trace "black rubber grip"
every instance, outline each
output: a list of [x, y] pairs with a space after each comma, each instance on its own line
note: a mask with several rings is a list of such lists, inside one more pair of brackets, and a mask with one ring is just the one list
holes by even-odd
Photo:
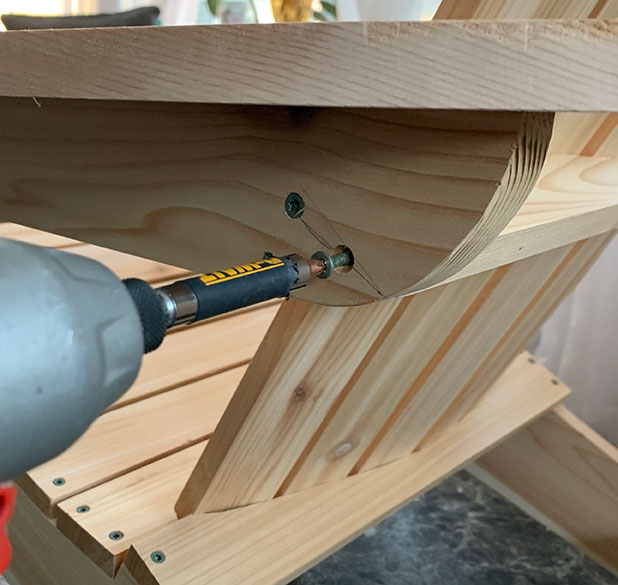
[[144, 280], [134, 278], [130, 278], [123, 281], [136, 306], [142, 326], [144, 342], [144, 353], [148, 353], [158, 348], [161, 344], [165, 336], [167, 327], [165, 314], [160, 300], [154, 289]]
[[[229, 272], [236, 272], [244, 267], [237, 267], [223, 273], [212, 273], [199, 277], [188, 279], [184, 281], [193, 291], [198, 301], [198, 310], [196, 322], [204, 319], [275, 298], [287, 297], [292, 287], [298, 281], [298, 271], [291, 261], [286, 258], [268, 258], [255, 264], [246, 266], [248, 271], [230, 275]], [[222, 278], [215, 276], [219, 274]]]

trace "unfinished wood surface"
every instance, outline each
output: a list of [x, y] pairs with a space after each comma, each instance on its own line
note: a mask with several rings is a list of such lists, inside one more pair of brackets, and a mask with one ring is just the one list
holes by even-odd
[[68, 238], [47, 232], [16, 224], [10, 223], [0, 223], [0, 237], [18, 240], [35, 245], [58, 248], [66, 248], [81, 245], [81, 242]]
[[178, 387], [248, 363], [252, 359], [260, 344], [278, 309], [278, 304], [242, 313], [219, 320], [184, 329], [179, 330], [167, 336], [162, 345], [156, 352], [144, 356], [141, 369], [137, 379], [133, 385], [110, 409], [119, 408], [128, 404]]
[[[407, 291], [421, 280], [429, 286], [451, 275], [474, 256], [503, 229], [527, 197], [541, 169], [550, 137], [552, 115], [546, 114], [323, 109], [307, 111], [282, 107], [231, 106], [42, 100], [40, 108], [30, 100], [0, 99], [1, 146], [0, 165], [0, 217], [197, 271], [208, 271], [248, 262], [268, 250], [276, 254], [302, 253], [309, 257], [316, 251], [346, 244], [355, 256], [354, 270], [298, 291], [298, 296], [329, 304], [357, 304]], [[290, 192], [300, 193], [307, 206], [301, 219], [291, 220], [284, 212], [284, 200]]]
[[490, 484], [553, 529], [618, 575], [618, 450], [561, 405], [476, 461], [483, 472], [482, 479], [489, 479]]
[[533, 335], [553, 312], [565, 295], [569, 293], [578, 282], [611, 240], [614, 234], [610, 233], [574, 245], [556, 268], [541, 285], [517, 318], [512, 323], [474, 372], [461, 388], [448, 407], [436, 421], [422, 441], [421, 446], [438, 434], [453, 421], [461, 418], [476, 405], [480, 396], [520, 351], [525, 348]]
[[[318, 307], [299, 302], [286, 303], [276, 318], [180, 498], [177, 510], [182, 517], [194, 511], [211, 512], [245, 505], [342, 478], [351, 473], [362, 472], [411, 453], [447, 414], [449, 419], [481, 394], [507, 364], [499, 350], [504, 345], [510, 360], [521, 347], [520, 337], [532, 335], [541, 315], [553, 305], [609, 237], [603, 234], [588, 242], [562, 247], [491, 271], [398, 300], [348, 308]], [[483, 377], [481, 364], [492, 365], [493, 378]]]
[[[530, 0], [511, 2], [505, 2], [501, 0], [442, 0], [435, 19], [553, 19], [557, 18], [582, 19], [618, 19], [618, 2], [614, 0], [574, 0], [550, 2], [543, 0]], [[618, 116], [614, 113], [606, 114], [601, 107], [601, 112], [583, 113], [561, 113], [557, 116], [554, 135], [550, 147], [551, 153], [585, 155], [618, 155]], [[598, 23], [602, 28], [605, 23]]]
[[[487, 397], [489, 409], [482, 405], [426, 449], [383, 467], [327, 485], [280, 497], [260, 504], [218, 513], [190, 516], [134, 543], [120, 572], [123, 577], [132, 574], [141, 585], [193, 585], [206, 582], [210, 585], [270, 585], [287, 583], [293, 578], [460, 467], [467, 461], [552, 407], [568, 393], [564, 386], [551, 384], [552, 374], [537, 364], [530, 364], [523, 354], [496, 383]], [[166, 554], [166, 563], [155, 565], [149, 555], [156, 550]]]
[[151, 27], [48, 31], [10, 31], [0, 36], [2, 95], [40, 99], [45, 97], [158, 101], [358, 107], [437, 108], [456, 109], [618, 111], [618, 50], [616, 21], [507, 21], [495, 22], [313, 23], [233, 26]]
[[[114, 576], [132, 543], [137, 541], [164, 527], [178, 521], [174, 508], [174, 504], [188, 477], [204, 449], [204, 443], [183, 450], [81, 493], [60, 503], [58, 509], [57, 529], [69, 539], [108, 575]], [[111, 541], [108, 535], [114, 531], [121, 531], [124, 536], [121, 540]], [[88, 513], [79, 513], [83, 506], [88, 506]]]
[[389, 321], [399, 302], [394, 299], [348, 309], [320, 306], [298, 301], [291, 301], [283, 304], [233, 397], [178, 503], [177, 512], [182, 516], [198, 511], [202, 512], [229, 508], [271, 498], [303, 449], [307, 440], [316, 430], [341, 391]]
[[583, 239], [602, 234], [618, 226], [618, 156], [591, 156], [551, 155], [547, 157], [539, 180], [524, 204], [498, 237], [494, 240], [469, 263], [447, 281], [453, 281]]
[[9, 570], [6, 575], [11, 585], [136, 585], [138, 584], [125, 574], [121, 582], [115, 581], [106, 575], [83, 553], [63, 536], [22, 491], [18, 496], [15, 512], [10, 525], [10, 536], [13, 547], [13, 559]]
[[[36, 468], [19, 480], [20, 486], [42, 511], [52, 517], [58, 502], [174, 452], [207, 439], [213, 431], [220, 418], [245, 370], [243, 366], [205, 379], [109, 412], [98, 418], [83, 437], [59, 457]], [[54, 485], [53, 480], [61, 476], [66, 481], [61, 486]]]

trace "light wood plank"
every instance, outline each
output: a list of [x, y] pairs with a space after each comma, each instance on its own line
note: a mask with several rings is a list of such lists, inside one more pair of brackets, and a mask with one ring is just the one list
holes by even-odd
[[[10, 536], [13, 547], [13, 559], [7, 576], [11, 583], [22, 585], [66, 585], [70, 584], [91, 585], [121, 585], [102, 572], [94, 563], [76, 547], [66, 539], [30, 500], [24, 493], [19, 492], [15, 513], [10, 524]], [[129, 576], [125, 575], [123, 585], [138, 585]]]
[[155, 352], [144, 356], [141, 370], [133, 386], [109, 409], [112, 410], [143, 399], [248, 363], [252, 359], [260, 344], [280, 305], [275, 304], [192, 327], [181, 329], [166, 337], [161, 347]]
[[611, 240], [614, 234], [610, 233], [576, 244], [537, 291], [516, 319], [497, 342], [487, 356], [479, 365], [425, 437], [421, 445], [425, 443], [455, 420], [460, 419], [475, 405], [484, 391], [512, 360], [527, 344], [532, 336], [552, 313], [561, 301], [581, 279], [588, 269]]
[[[552, 375], [538, 364], [529, 364], [526, 355], [521, 355], [496, 383], [488, 397], [488, 409], [481, 406], [442, 436], [440, 440], [426, 449], [383, 467], [329, 484], [255, 505], [224, 512], [190, 516], [142, 539], [130, 551], [120, 574], [131, 575], [142, 585], [193, 585], [198, 582], [207, 582], [211, 585], [282, 585], [359, 534], [369, 526], [375, 524], [497, 442], [549, 409], [569, 392], [562, 384], [556, 386], [551, 383]], [[166, 556], [165, 563], [157, 565], [149, 559], [152, 551], [162, 551]]]
[[446, 281], [451, 281], [481, 272], [577, 241], [604, 233], [618, 226], [618, 157], [584, 157], [564, 155], [548, 155], [541, 177], [525, 203], [497, 238], [482, 251], [465, 267]]
[[[204, 440], [211, 435], [245, 370], [242, 366], [205, 379], [104, 414], [90, 428], [83, 437], [59, 457], [36, 468], [19, 480], [20, 486], [43, 512], [51, 516], [55, 514], [55, 507], [60, 501], [140, 467], [169, 454]], [[53, 479], [63, 477], [66, 483], [59, 486], [53, 485]]]
[[354, 471], [373, 468], [408, 454], [416, 448], [433, 425], [448, 408], [468, 379], [475, 371], [532, 300], [554, 270], [559, 270], [571, 247], [566, 247], [542, 254], [496, 270], [493, 276], [493, 287], [481, 288], [469, 309], [457, 320], [449, 323], [449, 333], [444, 336], [440, 345], [411, 377], [407, 379], [403, 391], [390, 414], [354, 466]]
[[33, 106], [44, 97], [157, 101], [359, 107], [438, 108], [454, 109], [618, 111], [616, 23], [610, 20], [600, 25], [583, 21], [505, 21], [495, 22], [432, 22], [297, 24], [226, 27], [150, 27], [54, 31], [10, 31], [0, 37], [2, 95], [33, 98]]
[[[162, 459], [61, 502], [58, 508], [57, 529], [68, 538], [95, 563], [109, 575], [114, 576], [132, 543], [178, 520], [173, 505], [205, 447], [203, 442]], [[125, 535], [120, 541], [109, 540], [109, 533], [119, 530]], [[91, 509], [86, 513], [78, 513], [78, 508], [86, 505]]]
[[283, 304], [206, 449], [181, 495], [177, 507], [179, 515], [230, 508], [273, 497], [285, 477], [304, 448], [307, 440], [316, 430], [341, 390], [390, 318], [399, 301], [390, 300], [359, 307], [345, 308], [327, 307], [294, 301]]
[[[494, 19], [498, 18], [519, 19], [533, 18], [537, 19], [562, 18], [610, 19], [618, 19], [618, 2], [614, 0], [574, 0], [549, 2], [544, 0], [529, 0], [514, 2], [506, 2], [502, 0], [443, 0], [435, 17], [439, 19]], [[550, 147], [550, 153], [585, 155], [618, 155], [618, 117], [614, 114], [606, 114], [602, 112], [593, 113], [561, 113], [557, 115], [554, 135]]]
[[540, 519], [618, 575], [618, 450], [565, 408], [559, 406], [477, 460], [476, 464], [483, 472], [480, 476], [531, 514]]
[[71, 247], [67, 252], [77, 254], [95, 260], [109, 267], [120, 279], [131, 278], [140, 278], [154, 284], [159, 282], [188, 277], [193, 273], [185, 269], [134, 256], [113, 250], [87, 244]]
[[[0, 158], [0, 214], [23, 223], [200, 272], [246, 263], [268, 251], [278, 254], [297, 252], [309, 257], [316, 251], [346, 244], [356, 257], [354, 269], [296, 292], [298, 297], [329, 304], [356, 304], [404, 292], [420, 280], [431, 285], [457, 271], [499, 233], [523, 203], [538, 176], [550, 138], [552, 116], [547, 114], [322, 109], [306, 112], [282, 107], [228, 106], [71, 101], [48, 101], [40, 109], [27, 100], [0, 99], [0, 118], [7, 155]], [[291, 221], [284, 212], [284, 200], [291, 191], [301, 193], [307, 206], [301, 220]]]
[[0, 237], [13, 239], [35, 245], [58, 248], [67, 248], [73, 246], [79, 246], [81, 242], [62, 236], [11, 223], [0, 223]]

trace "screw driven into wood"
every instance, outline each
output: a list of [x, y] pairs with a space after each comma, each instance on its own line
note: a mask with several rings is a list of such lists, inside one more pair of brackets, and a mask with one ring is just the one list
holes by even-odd
[[166, 561], [166, 556], [163, 552], [159, 551], [155, 551], [151, 553], [150, 557], [153, 562], [157, 564], [161, 564]]
[[286, 214], [292, 219], [296, 219], [301, 217], [304, 213], [305, 205], [304, 199], [296, 192], [291, 192], [287, 197], [284, 205]]
[[64, 478], [60, 477], [53, 479], [53, 485], [58, 487], [61, 486], [65, 485], [66, 481]]
[[114, 531], [109, 534], [109, 536], [110, 540], [117, 541], [121, 540], [124, 536], [124, 533], [120, 531]]
[[81, 505], [76, 508], [76, 512], [80, 514], [86, 513], [90, 511], [91, 508], [87, 505]]

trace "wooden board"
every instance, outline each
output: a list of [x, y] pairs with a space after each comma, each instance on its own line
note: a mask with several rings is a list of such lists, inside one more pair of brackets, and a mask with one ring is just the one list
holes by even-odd
[[[552, 307], [609, 239], [605, 234], [585, 242], [553, 250], [528, 259], [399, 300], [343, 309], [293, 302], [283, 305], [179, 500], [177, 511], [181, 517], [193, 512], [211, 512], [259, 502], [290, 491], [302, 490], [380, 465], [411, 453], [443, 418], [458, 418], [495, 378], [539, 324], [539, 319]], [[486, 368], [494, 377], [481, 375]]]
[[475, 471], [492, 486], [573, 543], [618, 575], [618, 449], [612, 445], [563, 407], [558, 407], [479, 459]]
[[[240, 367], [193, 383], [171, 392], [167, 392], [104, 414], [94, 423], [82, 438], [59, 457], [34, 469], [19, 481], [20, 486], [45, 514], [52, 516], [58, 502], [181, 449], [205, 440], [212, 433], [244, 372], [245, 367]], [[61, 476], [66, 481], [61, 486], [54, 485], [53, 480]]]
[[[203, 582], [213, 585], [283, 585], [302, 572], [460, 467], [467, 461], [544, 412], [567, 394], [565, 386], [551, 384], [552, 374], [537, 364], [530, 364], [523, 354], [496, 383], [487, 397], [487, 408], [482, 405], [426, 449], [383, 467], [327, 485], [280, 497], [263, 503], [224, 512], [190, 516], [145, 537], [133, 545], [120, 572], [123, 577], [131, 575], [142, 585], [192, 585]], [[152, 551], [161, 551], [167, 556], [164, 563], [155, 565], [150, 558]]]
[[217, 374], [224, 371], [245, 365], [252, 359], [260, 344], [278, 309], [278, 303], [248, 312], [237, 314], [226, 318], [179, 330], [167, 336], [162, 345], [156, 352], [144, 356], [141, 369], [137, 379], [133, 385], [110, 409], [116, 409], [131, 403]]
[[618, 50], [616, 21], [593, 23], [582, 21], [505, 21], [493, 22], [437, 22], [290, 24], [202, 27], [151, 27], [54, 31], [12, 31], [0, 36], [2, 95], [39, 99], [45, 97], [158, 101], [360, 107], [435, 108], [449, 109], [618, 111]]
[[[618, 19], [618, 2], [614, 0], [574, 0], [551, 2], [539, 0], [531, 0], [512, 2], [506, 2], [499, 0], [443, 0], [436, 14], [435, 19], [494, 19], [498, 18], [517, 19], [581, 18], [588, 19]], [[557, 116], [556, 128], [550, 148], [551, 153], [583, 155], [618, 155], [618, 117], [615, 113], [607, 114], [602, 111], [591, 113], [562, 113]], [[605, 26], [601, 22], [595, 26]]]
[[[0, 123], [2, 127], [0, 166], [0, 217], [198, 271], [211, 271], [254, 260], [268, 250], [276, 254], [328, 252], [339, 245], [348, 245], [355, 257], [354, 269], [297, 292], [297, 297], [328, 304], [357, 304], [406, 292], [422, 279], [424, 287], [437, 283], [458, 271], [503, 229], [528, 196], [541, 169], [550, 138], [552, 115], [546, 114], [319, 109], [309, 113], [283, 107], [231, 106], [42, 100], [40, 109], [31, 100], [0, 100]], [[291, 220], [284, 212], [284, 200], [291, 191], [302, 195], [307, 207], [301, 219]]]

